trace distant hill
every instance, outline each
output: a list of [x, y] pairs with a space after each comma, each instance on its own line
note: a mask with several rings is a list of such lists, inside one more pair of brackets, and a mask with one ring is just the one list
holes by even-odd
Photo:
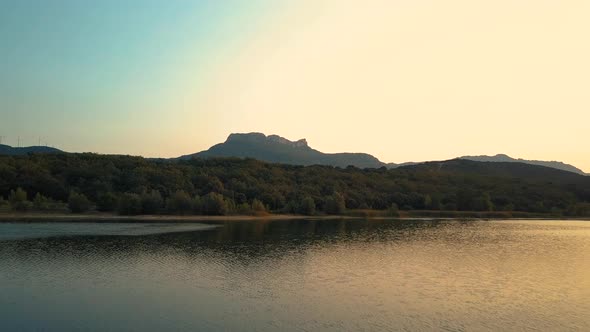
[[566, 184], [584, 183], [590, 185], [590, 177], [585, 176], [572, 172], [539, 165], [535, 165], [519, 162], [482, 162], [459, 158], [450, 160], [426, 162], [414, 165], [399, 167], [400, 171], [404, 169], [408, 170], [433, 174], [456, 174], [505, 178], [513, 178], [543, 183]]
[[469, 160], [483, 162], [499, 162], [522, 163], [548, 167], [575, 173], [583, 175], [586, 175], [586, 173], [572, 165], [566, 164], [562, 162], [556, 161], [544, 161], [534, 160], [516, 159], [504, 154], [498, 154], [494, 156], [488, 156], [484, 155], [478, 156], [464, 156], [459, 158]]
[[65, 153], [58, 149], [50, 147], [44, 146], [40, 146], [18, 147], [13, 147], [6, 145], [0, 144], [0, 155], [26, 155], [31, 153], [42, 154], [61, 153]]
[[[312, 165], [327, 165], [344, 168], [348, 166], [354, 166], [358, 168], [378, 168], [385, 167], [390, 169], [423, 164], [424, 163], [408, 162], [399, 164], [382, 162], [374, 156], [364, 153], [324, 153], [310, 147], [304, 138], [297, 141], [292, 141], [277, 135], [266, 135], [262, 133], [232, 133], [225, 142], [213, 146], [208, 150], [175, 158], [183, 160], [198, 158], [228, 157], [251, 158], [267, 162], [307, 166]], [[503, 154], [499, 154], [495, 156], [464, 156], [457, 159], [486, 162], [521, 163], [547, 167], [582, 175], [586, 175], [583, 171], [571, 165], [556, 161], [544, 161], [516, 159]]]
[[268, 162], [298, 165], [328, 165], [340, 167], [354, 166], [360, 168], [378, 168], [386, 166], [391, 167], [396, 164], [386, 164], [380, 161], [372, 155], [364, 153], [323, 153], [310, 147], [305, 139], [296, 141], [292, 141], [276, 135], [271, 135], [267, 136], [261, 133], [245, 133], [235, 134], [230, 134], [225, 142], [215, 145], [208, 150], [193, 154], [182, 156], [178, 159], [204, 158], [217, 157], [230, 157], [251, 158]]

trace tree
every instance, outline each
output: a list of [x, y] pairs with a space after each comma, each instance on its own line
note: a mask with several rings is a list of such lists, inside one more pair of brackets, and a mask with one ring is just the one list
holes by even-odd
[[117, 210], [119, 214], [124, 215], [137, 215], [141, 213], [142, 209], [141, 199], [140, 196], [134, 193], [124, 193], [119, 197]]
[[39, 193], [37, 193], [33, 201], [33, 206], [35, 210], [41, 211], [48, 210], [49, 208], [49, 199]]
[[85, 195], [83, 194], [72, 191], [69, 196], [68, 201], [68, 207], [72, 213], [82, 213], [87, 211], [90, 209], [91, 203]]
[[258, 199], [254, 199], [251, 206], [252, 212], [255, 214], [266, 214], [267, 212], [267, 210], [263, 203], [259, 200]]
[[424, 207], [427, 209], [432, 209], [432, 201], [433, 203], [431, 196], [428, 194], [424, 196]]
[[182, 190], [180, 190], [171, 195], [166, 201], [166, 209], [169, 213], [188, 214], [192, 211], [193, 207], [193, 202], [189, 194]]
[[211, 192], [203, 197], [203, 210], [204, 214], [209, 215], [223, 215], [227, 214], [228, 210], [227, 205], [222, 195], [214, 192]]
[[[586, 214], [584, 204], [590, 203], [590, 183], [582, 176], [515, 163], [505, 165], [480, 163], [459, 160], [391, 169], [338, 168], [329, 166], [297, 166], [267, 163], [250, 159], [231, 158], [182, 160], [163, 162], [137, 157], [71, 153], [67, 154], [18, 156], [0, 156], [0, 194], [10, 202], [3, 202], [2, 211], [14, 210], [23, 211], [33, 208], [67, 209], [70, 191], [82, 193], [102, 211], [118, 210], [119, 197], [126, 193], [142, 193], [138, 210], [134, 199], [125, 198], [130, 202], [124, 213], [159, 213], [152, 206], [158, 206], [155, 190], [169, 200], [177, 190], [183, 190], [190, 195], [191, 201], [189, 213], [224, 214], [248, 210], [251, 214], [253, 200], [257, 199], [268, 209], [290, 213], [315, 214], [317, 209], [337, 214], [348, 209], [380, 209], [386, 211], [394, 201], [400, 210], [419, 209], [440, 209], [474, 211], [512, 210], [518, 212]], [[216, 198], [194, 197], [195, 194], [204, 195], [210, 192], [217, 192]], [[339, 195], [347, 199], [343, 207]], [[336, 187], [340, 194], [333, 194]], [[37, 192], [41, 196], [32, 199]]]
[[243, 203], [239, 204], [238, 204], [236, 208], [236, 210], [237, 214], [242, 215], [246, 215], [251, 213], [252, 211], [251, 205], [246, 202]]
[[400, 216], [398, 207], [396, 203], [392, 203], [388, 210], [387, 211], [388, 215], [392, 217], [398, 217]]
[[483, 194], [473, 200], [473, 204], [472, 206], [475, 210], [480, 211], [492, 211], [495, 209], [490, 196], [489, 193], [483, 193]]
[[192, 200], [192, 210], [193, 214], [199, 215], [203, 213], [203, 204], [202, 200], [200, 196], [196, 195]]
[[10, 193], [9, 197], [9, 201], [12, 208], [13, 209], [19, 211], [24, 211], [29, 210], [32, 206], [31, 202], [28, 201], [27, 196], [27, 192], [22, 189], [23, 188], [18, 187], [15, 192], [13, 189]]
[[590, 203], [578, 203], [571, 205], [567, 210], [567, 214], [571, 216], [590, 216]]
[[161, 209], [163, 205], [163, 200], [160, 192], [156, 190], [151, 191], [142, 193], [142, 195], [140, 196], [142, 208], [142, 214], [154, 214], [158, 213]]
[[107, 192], [99, 195], [96, 202], [97, 208], [98, 211], [107, 212], [116, 210], [118, 206], [118, 200], [119, 202], [117, 195], [111, 192]]
[[298, 211], [300, 214], [307, 215], [314, 215], [316, 210], [316, 207], [315, 202], [312, 197], [308, 196], [307, 196], [302, 199], [300, 204], [299, 205]]
[[334, 193], [334, 194], [327, 198], [325, 205], [325, 212], [329, 214], [338, 215], [343, 214], [345, 210], [345, 202], [344, 198], [341, 194], [337, 193]]

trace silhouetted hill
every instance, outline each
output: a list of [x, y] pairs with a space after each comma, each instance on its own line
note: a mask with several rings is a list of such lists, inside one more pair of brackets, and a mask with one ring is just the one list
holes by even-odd
[[572, 165], [566, 164], [562, 162], [556, 161], [544, 161], [534, 160], [516, 159], [504, 154], [498, 154], [494, 156], [488, 156], [484, 155], [478, 156], [464, 156], [459, 158], [463, 159], [482, 162], [501, 162], [522, 163], [543, 166], [552, 168], [571, 172], [583, 175], [587, 175], [583, 171], [577, 168]]
[[[310, 147], [305, 139], [291, 141], [277, 135], [266, 135], [262, 133], [232, 133], [225, 142], [212, 146], [209, 150], [182, 156], [176, 159], [185, 160], [195, 158], [229, 157], [250, 158], [268, 162], [296, 165], [327, 165], [344, 168], [348, 166], [354, 166], [360, 168], [378, 168], [385, 167], [391, 169], [395, 168], [422, 164], [421, 162], [391, 163], [385, 163], [370, 154], [362, 153], [324, 153]], [[583, 171], [571, 165], [556, 161], [544, 161], [516, 159], [503, 154], [499, 154], [495, 156], [463, 156], [458, 159], [486, 162], [520, 163], [547, 167], [582, 175], [586, 175]]]
[[42, 154], [59, 153], [63, 153], [63, 151], [55, 148], [44, 146], [40, 146], [18, 147], [13, 147], [6, 145], [0, 144], [0, 155], [26, 155], [32, 153]]
[[371, 155], [363, 153], [323, 153], [308, 146], [307, 141], [303, 139], [296, 141], [292, 141], [276, 135], [271, 135], [267, 136], [261, 133], [246, 133], [244, 134], [231, 134], [224, 143], [218, 144], [205, 151], [193, 154], [182, 156], [178, 159], [204, 158], [217, 157], [228, 157], [251, 158], [263, 161], [286, 164], [299, 165], [327, 165], [341, 167], [346, 167], [350, 165], [360, 168], [377, 168], [385, 166], [391, 167]]
[[549, 167], [518, 162], [482, 162], [459, 158], [446, 161], [436, 161], [401, 167], [398, 169], [413, 170], [411, 171], [425, 172], [438, 175], [445, 174], [457, 174], [496, 177], [509, 178], [515, 178], [537, 182], [556, 183], [564, 184], [573, 183], [581, 183], [590, 184], [590, 178], [586, 176], [569, 171], [562, 170]]

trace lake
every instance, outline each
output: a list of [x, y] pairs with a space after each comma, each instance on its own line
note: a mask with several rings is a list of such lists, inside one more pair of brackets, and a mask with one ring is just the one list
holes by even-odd
[[233, 221], [203, 224], [43, 223], [0, 223], [0, 330], [5, 331], [130, 331], [543, 331], [590, 331], [590, 221], [323, 220], [299, 220]]

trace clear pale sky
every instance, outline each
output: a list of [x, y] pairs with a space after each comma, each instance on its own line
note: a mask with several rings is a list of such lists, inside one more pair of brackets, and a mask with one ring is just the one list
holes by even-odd
[[224, 140], [231, 132], [262, 132], [292, 139], [307, 138], [311, 146], [325, 152], [368, 152], [387, 162], [397, 162], [448, 159], [462, 155], [506, 153], [514, 157], [565, 161], [590, 172], [590, 1], [499, 0], [489, 1], [425, 1], [265, 0], [243, 1], [117, 0], [81, 1], [0, 0], [0, 135], [7, 144], [34, 145], [40, 140], [65, 150], [170, 157], [199, 151]]

